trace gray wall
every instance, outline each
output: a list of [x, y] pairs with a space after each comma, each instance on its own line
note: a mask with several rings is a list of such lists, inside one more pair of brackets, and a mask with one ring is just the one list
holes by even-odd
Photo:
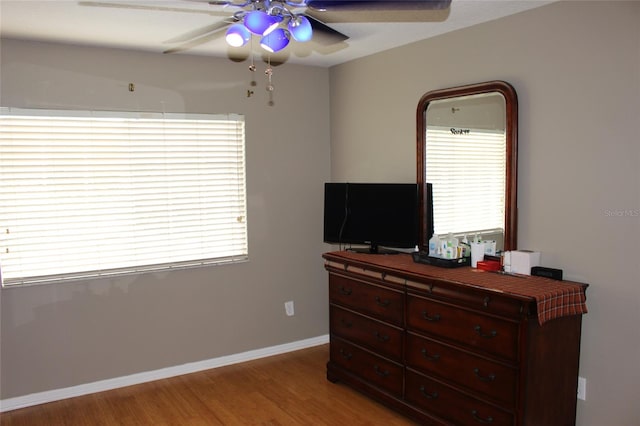
[[564, 269], [566, 278], [591, 284], [587, 292], [589, 313], [584, 316], [580, 375], [587, 378], [587, 400], [578, 402], [578, 426], [624, 426], [640, 424], [637, 384], [640, 380], [640, 270], [637, 249], [640, 232], [640, 146], [638, 135], [640, 104], [640, 2], [562, 2], [469, 28], [334, 67], [331, 71], [331, 136], [332, 178], [336, 180], [386, 180], [409, 181], [415, 179], [415, 114], [419, 97], [430, 90], [497, 79], [512, 83], [519, 94], [519, 247], [541, 250], [543, 265]]
[[[1, 55], [1, 106], [183, 112], [233, 112], [246, 114], [248, 220], [250, 261], [245, 263], [120, 278], [2, 290], [1, 399], [8, 398], [209, 359], [325, 335], [328, 331], [327, 289], [321, 253], [331, 248], [322, 243], [323, 182], [329, 179], [329, 70], [321, 68], [289, 65], [275, 68], [273, 81], [276, 88], [273, 107], [267, 106], [263, 65], [259, 63], [254, 97], [245, 97], [249, 82], [248, 64], [186, 55], [161, 55], [3, 40]], [[296, 315], [292, 318], [285, 316], [284, 301], [294, 300]], [[128, 82], [135, 82], [136, 92], [127, 91]]]

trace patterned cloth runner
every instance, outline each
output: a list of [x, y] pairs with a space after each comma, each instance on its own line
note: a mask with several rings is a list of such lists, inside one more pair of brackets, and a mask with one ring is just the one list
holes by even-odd
[[505, 275], [474, 269], [470, 267], [450, 268], [442, 268], [414, 262], [411, 256], [406, 254], [388, 255], [380, 255], [366, 254], [344, 251], [328, 253], [330, 255], [345, 259], [410, 273], [449, 281], [504, 293], [535, 301], [537, 306], [537, 318], [540, 325], [553, 319], [564, 316], [587, 314], [586, 299], [586, 284], [525, 275]]

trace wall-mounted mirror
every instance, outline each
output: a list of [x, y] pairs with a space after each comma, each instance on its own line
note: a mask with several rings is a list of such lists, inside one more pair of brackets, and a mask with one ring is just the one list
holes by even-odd
[[484, 239], [495, 240], [497, 250], [513, 250], [517, 248], [516, 220], [517, 207], [517, 96], [513, 87], [502, 80], [432, 91], [421, 97], [417, 109], [417, 182], [421, 188], [426, 188], [426, 183], [432, 183], [433, 199], [433, 224], [429, 223], [426, 193], [421, 191], [421, 209], [419, 246], [421, 250], [427, 250], [432, 224], [434, 233], [440, 235], [452, 234], [460, 238], [466, 235], [469, 240], [477, 234]]

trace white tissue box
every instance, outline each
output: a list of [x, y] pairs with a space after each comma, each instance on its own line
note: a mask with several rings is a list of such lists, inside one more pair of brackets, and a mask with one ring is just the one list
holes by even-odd
[[527, 250], [517, 250], [515, 251], [511, 251], [510, 257], [511, 267], [511, 272], [520, 274], [531, 275], [531, 268], [535, 266], [540, 266], [540, 252], [536, 252]]

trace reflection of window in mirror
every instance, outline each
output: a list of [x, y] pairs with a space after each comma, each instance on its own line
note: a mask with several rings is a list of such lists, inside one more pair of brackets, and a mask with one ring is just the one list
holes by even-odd
[[472, 236], [478, 234], [487, 239], [493, 239], [502, 242], [504, 236], [506, 155], [505, 116], [505, 99], [499, 92], [432, 101], [427, 107], [426, 150], [426, 181], [433, 184], [434, 232], [439, 235], [448, 234]]

